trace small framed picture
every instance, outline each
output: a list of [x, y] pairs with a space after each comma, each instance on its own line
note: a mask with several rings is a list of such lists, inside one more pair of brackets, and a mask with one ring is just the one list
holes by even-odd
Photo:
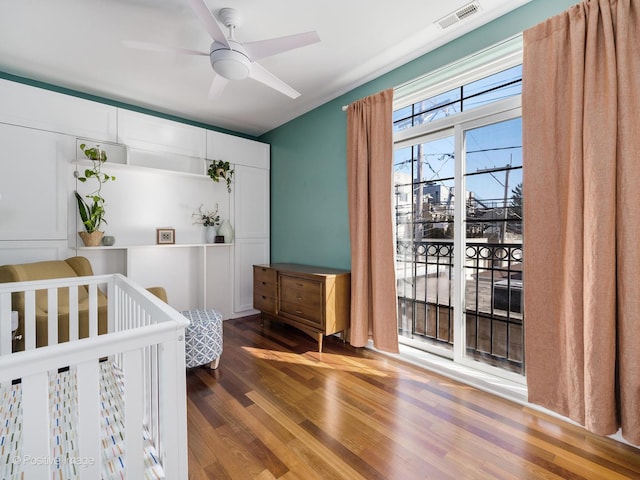
[[216, 235], [215, 238], [215, 243], [225, 243], [224, 240], [224, 236], [222, 235]]
[[169, 228], [157, 228], [157, 244], [175, 244], [175, 229]]

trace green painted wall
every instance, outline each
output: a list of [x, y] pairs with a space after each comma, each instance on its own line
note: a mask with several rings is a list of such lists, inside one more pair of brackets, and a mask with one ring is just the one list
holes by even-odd
[[346, 114], [340, 110], [342, 106], [387, 88], [394, 87], [508, 38], [575, 4], [575, 0], [534, 0], [524, 6], [472, 32], [337, 98], [290, 122], [261, 136], [258, 140], [271, 143], [271, 261], [303, 263], [338, 268], [350, 268], [350, 251], [347, 200], [346, 157]]

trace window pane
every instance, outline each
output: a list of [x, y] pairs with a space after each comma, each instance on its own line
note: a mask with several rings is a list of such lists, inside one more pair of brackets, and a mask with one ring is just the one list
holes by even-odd
[[[522, 79], [522, 65], [518, 65], [511, 68], [470, 83], [464, 86], [465, 97], [469, 97], [485, 91], [491, 89], [498, 87], [502, 85]], [[517, 85], [522, 85], [519, 81]]]
[[403, 184], [411, 184], [412, 180], [413, 158], [413, 147], [407, 147], [405, 148], [394, 150], [394, 185]]
[[442, 118], [461, 111], [460, 106], [460, 87], [421, 101], [414, 104], [415, 109], [415, 113], [417, 117], [416, 124], [427, 123], [437, 119]]
[[453, 136], [419, 143], [413, 146], [395, 151], [394, 179], [396, 203], [397, 251], [396, 266], [399, 319], [399, 335], [423, 341], [431, 345], [451, 351], [453, 339], [452, 266], [453, 256], [454, 152]]
[[413, 106], [409, 104], [409, 106], [403, 108], [395, 111], [393, 113], [393, 121], [395, 122], [402, 119], [409, 117], [412, 115]]
[[413, 118], [412, 114], [413, 110], [413, 104], [393, 112], [393, 131], [399, 131], [404, 129], [413, 126]]
[[468, 110], [510, 97], [521, 93], [522, 87], [521, 79], [522, 77], [522, 66], [520, 65], [512, 68], [481, 79], [464, 86], [464, 94], [463, 109]]
[[444, 118], [464, 110], [468, 110], [516, 95], [521, 94], [522, 64], [503, 71], [417, 102], [410, 106], [397, 110], [393, 114], [394, 132], [418, 125], [431, 122], [438, 119]]
[[475, 173], [490, 170], [504, 169], [510, 167], [522, 166], [522, 124], [521, 117], [511, 120], [494, 124], [468, 131], [466, 135], [466, 173]]
[[522, 301], [523, 284], [522, 269], [523, 260], [522, 237], [522, 170], [521, 147], [521, 118], [465, 131], [466, 154], [465, 199], [466, 223], [464, 253], [465, 288], [464, 299], [465, 303], [464, 318], [466, 331], [465, 342], [465, 354], [474, 360], [523, 374], [523, 324]]
[[398, 239], [411, 239], [413, 230], [412, 223], [413, 219], [412, 214], [412, 197], [413, 159], [413, 147], [409, 147], [400, 149], [394, 151], [394, 176], [396, 216], [397, 233]]
[[452, 136], [415, 146], [416, 152], [416, 157], [421, 159], [420, 163], [416, 163], [416, 173], [415, 177], [420, 181], [433, 181], [445, 178], [453, 178], [455, 173], [454, 148], [454, 141]]

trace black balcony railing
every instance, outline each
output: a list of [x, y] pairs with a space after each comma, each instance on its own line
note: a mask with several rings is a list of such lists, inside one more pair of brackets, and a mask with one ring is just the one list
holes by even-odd
[[[523, 331], [522, 244], [466, 243], [464, 271], [465, 278], [464, 311], [467, 354], [478, 360], [521, 373], [524, 373]], [[453, 345], [453, 249], [453, 242], [449, 240], [425, 241], [397, 241], [398, 302], [400, 323], [399, 328], [400, 335], [424, 340], [450, 349]]]

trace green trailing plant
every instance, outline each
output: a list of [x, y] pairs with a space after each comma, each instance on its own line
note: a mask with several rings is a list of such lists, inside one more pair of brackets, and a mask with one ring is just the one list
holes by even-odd
[[101, 171], [102, 164], [107, 161], [107, 155], [105, 151], [100, 149], [98, 144], [96, 147], [86, 148], [86, 144], [81, 144], [80, 148], [88, 159], [92, 161], [92, 168], [85, 169], [84, 176], [78, 176], [77, 180], [84, 183], [90, 180], [97, 180], [97, 188], [91, 193], [83, 197], [76, 191], [74, 192], [77, 202], [80, 216], [84, 227], [87, 233], [98, 231], [102, 223], [107, 223], [105, 219], [105, 199], [101, 196], [101, 191], [103, 184], [109, 181], [113, 181], [117, 178]]
[[219, 182], [221, 178], [226, 180], [227, 189], [230, 194], [231, 190], [231, 184], [234, 171], [228, 161], [215, 160], [209, 165], [207, 173], [212, 180], [216, 182]]

